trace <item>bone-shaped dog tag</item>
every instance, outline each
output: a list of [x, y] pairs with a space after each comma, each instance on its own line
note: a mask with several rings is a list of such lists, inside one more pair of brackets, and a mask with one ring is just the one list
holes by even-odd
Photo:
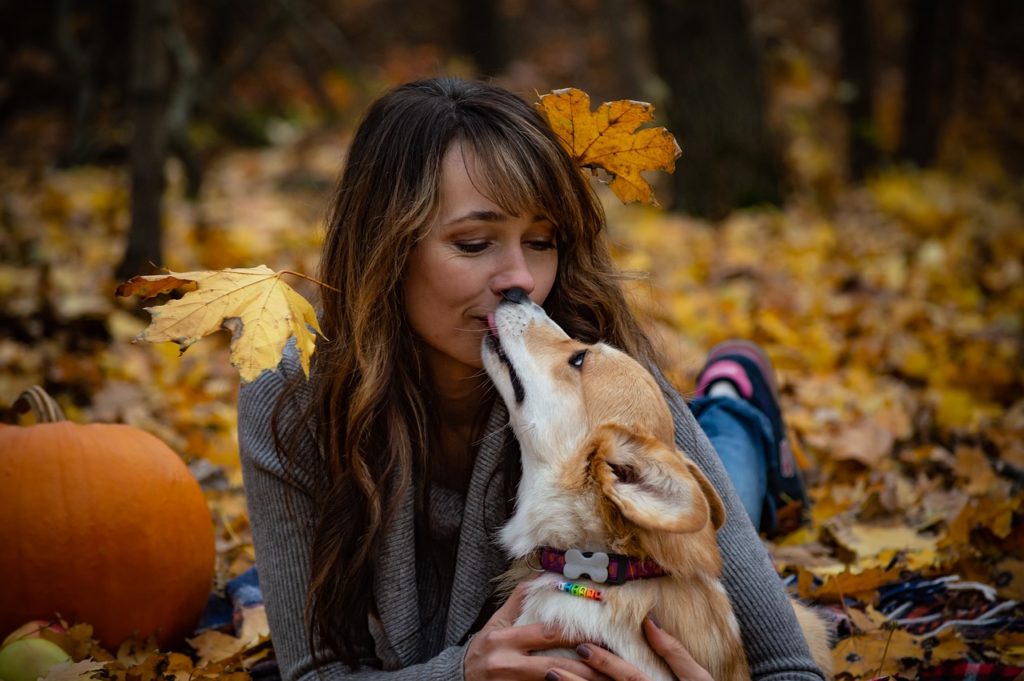
[[563, 575], [570, 579], [577, 579], [585, 574], [593, 581], [599, 583], [606, 582], [608, 575], [609, 555], [603, 552], [589, 552], [586, 556], [580, 551], [576, 549], [570, 549], [565, 552], [565, 564], [563, 568]]

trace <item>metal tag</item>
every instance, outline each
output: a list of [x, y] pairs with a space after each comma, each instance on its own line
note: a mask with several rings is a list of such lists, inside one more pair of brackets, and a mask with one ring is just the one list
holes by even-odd
[[601, 552], [582, 552], [576, 549], [570, 549], [565, 552], [565, 564], [563, 568], [563, 575], [570, 579], [577, 579], [586, 574], [590, 580], [599, 583], [605, 583], [608, 578], [609, 557], [607, 553]]

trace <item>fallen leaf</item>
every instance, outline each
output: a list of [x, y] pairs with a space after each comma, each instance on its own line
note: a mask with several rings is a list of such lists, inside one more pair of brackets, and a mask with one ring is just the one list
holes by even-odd
[[954, 629], [950, 628], [942, 632], [934, 639], [928, 641], [926, 659], [929, 664], [936, 664], [944, 662], [961, 661], [967, 658], [969, 651], [969, 647], [960, 634]]
[[170, 291], [173, 282], [194, 282], [197, 289], [161, 306], [147, 308], [153, 317], [150, 324], [137, 339], [153, 342], [174, 341], [182, 353], [202, 337], [224, 328], [231, 330], [231, 363], [238, 369], [243, 382], [253, 381], [265, 370], [277, 368], [288, 338], [295, 337], [302, 367], [308, 377], [310, 358], [315, 349], [315, 333], [321, 333], [315, 313], [309, 302], [283, 281], [280, 274], [262, 265], [254, 268], [233, 268], [217, 271], [201, 271], [137, 277], [123, 285], [128, 293], [145, 288], [138, 280], [152, 282], [154, 287]]
[[992, 569], [992, 583], [996, 585], [1001, 597], [1013, 600], [1024, 601], [1024, 561], [1015, 559], [1006, 559], [996, 564]]
[[964, 489], [966, 493], [972, 496], [980, 496], [988, 494], [1002, 482], [995, 472], [981, 448], [975, 447], [961, 446], [956, 448], [954, 455], [956, 459], [954, 470], [958, 479], [966, 483]]
[[883, 675], [895, 675], [905, 671], [906, 665], [902, 662], [908, 659], [912, 661], [924, 659], [924, 652], [919, 639], [900, 629], [879, 629], [868, 633], [856, 634], [838, 642], [833, 651], [833, 658], [837, 669], [857, 677], [869, 676], [871, 678]]
[[591, 112], [589, 95], [572, 87], [542, 95], [536, 107], [546, 118], [565, 148], [580, 167], [601, 168], [614, 176], [609, 187], [623, 203], [638, 202], [657, 204], [650, 184], [640, 175], [641, 171], [660, 169], [672, 173], [681, 151], [675, 139], [664, 127], [650, 128], [637, 131], [639, 126], [653, 119], [653, 106], [647, 103], [628, 100], [620, 100], [601, 104], [595, 112]]
[[158, 646], [156, 641], [155, 636], [151, 636], [147, 641], [143, 642], [134, 638], [130, 638], [122, 642], [116, 653], [116, 660], [121, 664], [127, 667], [140, 664], [149, 658], [152, 653], [158, 650]]
[[1024, 632], [1012, 632], [1010, 633], [999, 633], [995, 635], [994, 642], [999, 659], [1005, 664], [1019, 666], [1024, 665]]
[[205, 631], [197, 636], [186, 640], [197, 652], [199, 659], [198, 666], [202, 667], [232, 659], [247, 647], [248, 642], [236, 637], [216, 631]]
[[848, 608], [847, 613], [858, 630], [862, 633], [868, 633], [876, 631], [885, 627], [890, 626], [891, 622], [887, 616], [876, 610], [873, 606], [869, 605], [863, 610], [856, 608]]
[[269, 624], [267, 618], [265, 607], [262, 605], [246, 607], [241, 610], [241, 626], [239, 627], [238, 638], [245, 642], [248, 647], [261, 640], [266, 640], [270, 635]]
[[[850, 597], [856, 598], [863, 601], [869, 601], [873, 599], [879, 587], [900, 580], [900, 568], [886, 569], [876, 567], [860, 571], [847, 570], [839, 574], [827, 577], [823, 585], [812, 592], [813, 598], [828, 601], [835, 601]], [[807, 569], [813, 573], [812, 568]]]
[[923, 537], [912, 528], [904, 525], [880, 526], [857, 524], [843, 525], [833, 523], [826, 526], [837, 542], [851, 552], [855, 561], [876, 556], [887, 550], [914, 552], [934, 552], [939, 541], [934, 538]]
[[834, 439], [834, 446], [831, 452], [833, 458], [839, 460], [855, 460], [870, 468], [876, 467], [891, 454], [894, 442], [893, 434], [886, 428], [877, 423], [874, 419], [865, 417], [858, 421], [842, 427], [841, 431]]
[[51, 667], [45, 676], [40, 677], [40, 681], [79, 681], [83, 679], [98, 678], [90, 672], [96, 672], [104, 667], [106, 663], [90, 659], [86, 659], [78, 662], [67, 662], [58, 664]]

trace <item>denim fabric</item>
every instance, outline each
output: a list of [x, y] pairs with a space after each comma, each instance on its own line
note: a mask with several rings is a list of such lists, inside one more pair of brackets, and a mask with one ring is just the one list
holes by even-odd
[[689, 403], [690, 409], [716, 451], [755, 528], [760, 530], [763, 518], [770, 523], [775, 515], [767, 491], [767, 461], [774, 446], [771, 424], [764, 414], [745, 400], [728, 397], [699, 397]]

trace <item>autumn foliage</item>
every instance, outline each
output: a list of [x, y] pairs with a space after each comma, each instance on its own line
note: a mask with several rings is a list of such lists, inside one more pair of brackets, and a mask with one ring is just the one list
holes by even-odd
[[[814, 498], [809, 524], [769, 546], [791, 590], [832, 613], [837, 622], [836, 669], [847, 678], [916, 677], [953, 659], [1023, 665], [1024, 533], [1021, 487], [1024, 480], [1024, 383], [1021, 312], [1024, 307], [1024, 201], [1012, 181], [1000, 176], [968, 177], [896, 168], [853, 187], [821, 184], [792, 198], [782, 210], [744, 210], [715, 225], [605, 198], [615, 256], [623, 269], [642, 274], [630, 283], [630, 295], [667, 359], [670, 377], [689, 391], [708, 347], [728, 337], [748, 337], [764, 346], [779, 370], [784, 407]], [[26, 384], [46, 383], [74, 421], [122, 421], [156, 434], [184, 456], [202, 482], [217, 525], [217, 584], [242, 572], [255, 562], [237, 467], [234, 406], [239, 375], [232, 367], [229, 334], [217, 334], [181, 355], [175, 343], [132, 344], [149, 322], [127, 301], [111, 296], [128, 201], [121, 170], [89, 168], [42, 174], [10, 172], [0, 178], [0, 191], [10, 197], [1, 244], [16, 257], [0, 266], [0, 307], [9, 334], [0, 338], [0, 396], [10, 402]], [[168, 211], [169, 269], [191, 273], [265, 264], [272, 270], [313, 271], [319, 239], [320, 210], [328, 196], [284, 180], [300, 172], [331, 182], [344, 147], [333, 135], [264, 150], [227, 153], [213, 171], [198, 208], [176, 198], [181, 186], [172, 182]], [[266, 654], [266, 622], [253, 612], [244, 637], [208, 631], [188, 656], [140, 644], [105, 653], [123, 671], [137, 667], [216, 670], [238, 669]], [[103, 658], [85, 625], [78, 625], [74, 659]], [[153, 281], [160, 289], [195, 279], [170, 273]], [[598, 110], [596, 128], [617, 117]], [[299, 280], [295, 288], [307, 298], [314, 288]], [[915, 594], [918, 611], [898, 609]], [[279, 279], [266, 274], [267, 296]], [[192, 338], [192, 332], [170, 331], [172, 338]], [[804, 146], [805, 160], [821, 149]]]

